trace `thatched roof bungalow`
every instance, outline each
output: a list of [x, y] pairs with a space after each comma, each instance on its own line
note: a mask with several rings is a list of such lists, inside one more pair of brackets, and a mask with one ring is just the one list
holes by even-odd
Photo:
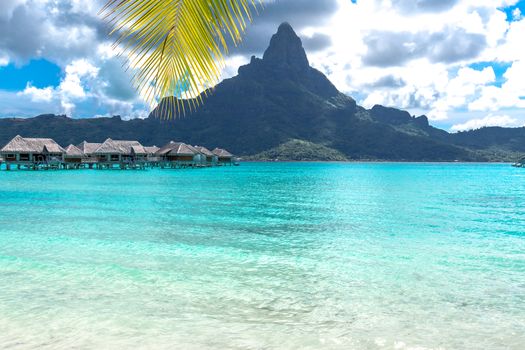
[[82, 161], [85, 156], [83, 152], [77, 147], [71, 144], [65, 148], [65, 152], [63, 155], [63, 161], [66, 163], [82, 163]]
[[146, 146], [144, 147], [147, 153], [147, 157], [148, 161], [155, 162], [159, 161], [159, 157], [157, 157], [156, 153], [160, 148], [156, 146]]
[[83, 154], [89, 157], [89, 156], [93, 155], [94, 151], [98, 149], [102, 144], [100, 143], [90, 143], [86, 141], [84, 141], [75, 147], [77, 147], [77, 148], [83, 152]]
[[94, 154], [94, 151], [99, 148], [102, 144], [100, 143], [92, 143], [85, 141], [84, 141], [76, 146], [84, 155], [84, 162], [92, 164], [96, 163], [98, 159], [97, 158]]
[[62, 157], [65, 151], [61, 146], [52, 139], [48, 138], [24, 138], [19, 135], [17, 135], [6, 145], [0, 150], [0, 154], [2, 154], [6, 162], [30, 162], [34, 163], [43, 162], [59, 161]]
[[186, 145], [195, 153], [194, 160], [195, 162], [202, 165], [206, 164], [207, 161], [206, 158], [205, 154], [204, 154], [198, 149], [194, 146], [190, 145]]
[[221, 163], [227, 163], [231, 164], [233, 161], [233, 156], [231, 153], [224, 149], [218, 148], [216, 148], [211, 152], [218, 157], [218, 162]]
[[201, 146], [194, 146], [205, 158], [207, 163], [215, 163], [218, 161], [218, 157], [215, 154], [205, 147]]
[[194, 147], [181, 142], [170, 141], [169, 143], [159, 149], [156, 154], [159, 158], [165, 161], [188, 162], [201, 162], [201, 153], [194, 148]]
[[136, 141], [114, 140], [107, 138], [97, 149], [93, 151], [93, 154], [98, 157], [100, 162], [112, 162], [135, 161], [141, 161], [146, 159], [148, 153], [143, 145]]

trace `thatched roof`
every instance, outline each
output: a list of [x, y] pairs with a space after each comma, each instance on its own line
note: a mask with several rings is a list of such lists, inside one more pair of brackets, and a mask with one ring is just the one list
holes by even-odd
[[194, 154], [200, 154], [203, 153], [199, 151], [196, 147], [191, 145], [185, 144], [191, 151], [193, 151]]
[[[147, 155], [148, 153], [144, 146], [143, 146], [140, 144], [132, 144], [131, 147], [132, 153], [138, 155]], [[120, 141], [124, 143], [128, 141]], [[124, 147], [126, 147], [125, 145]]]
[[216, 148], [212, 151], [216, 156], [226, 158], [230, 158], [234, 156], [231, 153], [224, 149], [218, 148]]
[[67, 146], [65, 150], [66, 156], [71, 157], [80, 157], [84, 156], [84, 153], [77, 147], [71, 144], [72, 145]]
[[164, 155], [168, 153], [173, 149], [179, 145], [181, 143], [173, 142], [175, 141], [170, 141], [169, 143], [160, 148], [159, 149], [156, 153], [156, 155]]
[[103, 144], [99, 143], [90, 143], [86, 141], [83, 141], [81, 144], [77, 145], [77, 149], [78, 147], [85, 155], [93, 154], [95, 150], [96, 150]]
[[202, 146], [194, 146], [198, 151], [208, 157], [211, 157], [215, 155], [211, 152], [211, 151], [206, 148]]
[[64, 153], [65, 151], [62, 147], [52, 140], [50, 139], [53, 142], [46, 141], [46, 142], [44, 146], [44, 151], [48, 153]]
[[193, 156], [199, 153], [193, 146], [188, 145], [184, 143], [171, 141], [169, 143], [158, 150], [156, 154], [161, 156], [168, 155], [189, 156]]
[[148, 146], [144, 147], [147, 153], [153, 155], [151, 154], [155, 154], [160, 148], [156, 146]]
[[24, 138], [19, 135], [17, 135], [5, 146], [0, 150], [0, 152], [5, 153], [11, 152], [16, 153], [63, 153], [66, 151], [52, 139], [48, 138]]
[[143, 155], [147, 155], [147, 152], [144, 147], [137, 141], [113, 140], [109, 138], [104, 142], [92, 153], [97, 154], [121, 154], [128, 155], [132, 154]]

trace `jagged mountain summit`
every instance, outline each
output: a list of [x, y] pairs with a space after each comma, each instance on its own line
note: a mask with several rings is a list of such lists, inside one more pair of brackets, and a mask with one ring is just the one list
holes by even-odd
[[[357, 105], [355, 100], [339, 91], [321, 72], [310, 66], [300, 39], [289, 24], [284, 23], [279, 26], [262, 58], [252, 57], [250, 63], [239, 68], [238, 75], [218, 84], [197, 110], [178, 119], [164, 120], [158, 117], [167, 106], [165, 100], [144, 120], [122, 121], [119, 117], [76, 120], [48, 115], [30, 119], [0, 119], [0, 143], [5, 143], [15, 135], [53, 137], [61, 144], [76, 144], [84, 140], [99, 142], [109, 137], [116, 139], [136, 139], [147, 145], [160, 145], [172, 140], [182, 140], [188, 143], [214, 147], [219, 145], [238, 155], [251, 156], [261, 154], [263, 159], [271, 155], [281, 159], [297, 159], [292, 155], [296, 152], [307, 159], [323, 159], [322, 151], [329, 154], [326, 159], [351, 159], [433, 161], [509, 159], [519, 152], [525, 152], [525, 129], [492, 128], [488, 131], [453, 134], [430, 126], [425, 116], [414, 118], [408, 112], [376, 105], [369, 110]], [[503, 135], [512, 135], [512, 141], [508, 143]]]
[[249, 65], [240, 67], [239, 74], [256, 79], [260, 79], [267, 75], [295, 81], [308, 89], [308, 91], [325, 98], [340, 96], [345, 97], [352, 101], [348, 96], [342, 95], [330, 81], [320, 72], [310, 66], [307, 56], [300, 39], [288, 23], [284, 23], [279, 26], [277, 33], [271, 38], [270, 45], [264, 53], [263, 58], [259, 59], [253, 56]]
[[294, 31], [290, 24], [285, 22], [280, 25], [276, 33], [272, 38], [268, 47], [263, 56], [263, 61], [277, 69], [304, 71], [308, 70], [310, 67], [307, 56], [302, 46], [301, 40]]

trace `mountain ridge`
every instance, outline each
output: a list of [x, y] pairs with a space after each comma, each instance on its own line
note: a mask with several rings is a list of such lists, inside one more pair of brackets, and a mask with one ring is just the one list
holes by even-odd
[[431, 126], [426, 116], [413, 117], [407, 112], [394, 108], [377, 105], [368, 110], [359, 106], [354, 99], [338, 91], [323, 73], [310, 66], [300, 39], [289, 24], [284, 23], [279, 26], [262, 58], [252, 57], [249, 63], [238, 68], [238, 75], [220, 82], [204, 100], [204, 104], [188, 115], [172, 120], [159, 119], [160, 112], [169, 106], [164, 99], [148, 118], [124, 121], [119, 118], [71, 119], [64, 116], [45, 115], [26, 119], [0, 119], [0, 144], [4, 144], [17, 134], [29, 137], [54, 137], [60, 144], [78, 143], [84, 140], [99, 142], [108, 137], [116, 139], [135, 139], [147, 145], [161, 145], [173, 139], [209, 147], [222, 146], [240, 156], [252, 156], [266, 152], [284, 160], [276, 151], [290, 152], [286, 145], [296, 149], [297, 145], [304, 145], [312, 150], [331, 149], [349, 159], [427, 161], [471, 161], [510, 160], [525, 150], [525, 128], [500, 128], [454, 134]]

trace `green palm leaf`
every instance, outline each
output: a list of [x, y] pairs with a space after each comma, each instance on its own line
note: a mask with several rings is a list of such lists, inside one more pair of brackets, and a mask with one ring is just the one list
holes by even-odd
[[186, 109], [195, 107], [202, 102], [201, 92], [208, 93], [208, 88], [217, 84], [224, 64], [224, 56], [228, 51], [227, 43], [229, 38], [235, 45], [240, 42], [242, 33], [246, 27], [247, 21], [251, 20], [251, 12], [261, 0], [109, 0], [101, 12], [112, 28], [111, 34], [116, 34], [115, 48], [120, 48], [121, 52], [126, 58], [126, 65], [133, 73], [132, 82], [146, 102], [153, 108], [164, 99], [167, 103], [162, 103], [162, 116], [167, 118], [184, 113]]

